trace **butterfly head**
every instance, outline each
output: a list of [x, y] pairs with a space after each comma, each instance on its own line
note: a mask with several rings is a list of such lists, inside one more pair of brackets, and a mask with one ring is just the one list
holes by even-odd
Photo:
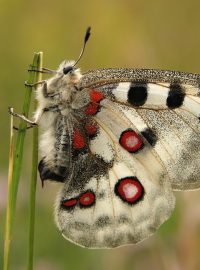
[[74, 66], [75, 61], [63, 61], [60, 65], [57, 71], [58, 74], [61, 75], [63, 80], [70, 83], [70, 82], [77, 83], [80, 79], [82, 76], [79, 68], [78, 68]]

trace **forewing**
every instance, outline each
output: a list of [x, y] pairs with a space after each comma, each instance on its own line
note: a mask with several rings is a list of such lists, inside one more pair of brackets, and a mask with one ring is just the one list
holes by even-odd
[[[94, 86], [105, 94], [107, 98], [113, 102], [116, 113], [119, 112], [127, 117], [137, 129], [141, 132], [145, 129], [150, 130], [152, 135], [157, 138], [156, 142], [152, 146], [160, 158], [165, 167], [168, 172], [169, 178], [173, 188], [181, 190], [200, 188], [200, 125], [199, 121], [200, 111], [199, 82], [200, 79], [198, 74], [194, 74], [171, 71], [145, 70], [117, 69], [106, 69], [101, 71], [89, 72], [85, 76], [82, 84], [90, 84], [90, 80]], [[147, 135], [148, 139], [152, 140], [151, 136]]]

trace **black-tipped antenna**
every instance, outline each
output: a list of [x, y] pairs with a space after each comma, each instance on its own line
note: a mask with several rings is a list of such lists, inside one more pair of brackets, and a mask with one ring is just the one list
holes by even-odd
[[91, 33], [90, 34], [91, 27], [89, 27], [86, 29], [86, 33], [85, 34], [83, 48], [82, 46], [81, 52], [78, 58], [73, 66], [74, 67], [80, 60], [84, 52], [86, 44], [89, 38]]

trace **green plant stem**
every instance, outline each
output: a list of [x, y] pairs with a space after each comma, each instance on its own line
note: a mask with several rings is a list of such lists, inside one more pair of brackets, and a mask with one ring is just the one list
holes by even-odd
[[[32, 170], [30, 186], [30, 201], [29, 212], [29, 233], [28, 254], [28, 261], [27, 268], [28, 270], [32, 270], [33, 268], [33, 261], [34, 245], [34, 241], [35, 221], [35, 209], [36, 193], [37, 175], [38, 155], [38, 127], [36, 126], [33, 130], [33, 138], [32, 159]], [[38, 64], [38, 68], [42, 70], [42, 54], [41, 52], [40, 59], [40, 60]], [[36, 79], [36, 81], [41, 81], [42, 79], [42, 73], [38, 73]], [[37, 106], [37, 102], [35, 98], [34, 105], [34, 110], [36, 110]]]
[[[13, 173], [13, 161], [14, 143], [13, 124], [13, 117], [11, 114], [10, 127], [10, 140], [9, 155], [9, 159], [8, 178], [8, 198], [10, 202], [11, 192], [11, 188]], [[11, 209], [10, 209], [7, 204], [6, 221], [5, 237], [4, 248], [4, 269], [8, 269], [8, 260], [9, 254], [10, 242], [11, 240], [9, 236], [10, 232], [10, 227]], [[11, 108], [11, 112], [13, 112], [13, 108]]]
[[[4, 249], [4, 258], [3, 269], [8, 270], [9, 268], [10, 254], [10, 250], [12, 235], [14, 220], [16, 206], [17, 194], [22, 165], [23, 153], [24, 142], [26, 131], [27, 123], [22, 120], [20, 122], [14, 151], [13, 166], [11, 160], [9, 160], [9, 169], [10, 173], [8, 181], [8, 197], [7, 201], [6, 220], [5, 230]], [[28, 118], [29, 107], [30, 108], [32, 89], [33, 88], [29, 87], [26, 89], [23, 107], [22, 112]], [[33, 70], [37, 70], [40, 62], [41, 53], [34, 53], [33, 63], [31, 67]], [[28, 80], [30, 84], [35, 82], [35, 78], [37, 74], [36, 72], [30, 72]]]

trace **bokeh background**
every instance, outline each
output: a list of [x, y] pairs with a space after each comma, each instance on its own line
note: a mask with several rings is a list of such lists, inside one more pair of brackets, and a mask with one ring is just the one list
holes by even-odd
[[[27, 1], [23, 0], [12, 1], [0, 0], [0, 116], [1, 120], [0, 173], [0, 264], [2, 263], [3, 247], [3, 235], [5, 216], [7, 181], [8, 150], [9, 132], [9, 116], [6, 109], [10, 104], [20, 113], [25, 91], [24, 82], [27, 78], [27, 69], [32, 60], [34, 52], [44, 51], [44, 67], [55, 69], [63, 59], [76, 59], [82, 45], [82, 41], [86, 27], [92, 25], [92, 34], [83, 58], [80, 64], [83, 72], [89, 69], [116, 67], [142, 67], [179, 70], [200, 73], [200, 2], [196, 0], [185, 1], [175, 0], [164, 1], [154, 0], [150, 1], [132, 0], [73, 1], [63, 0], [52, 1], [46, 0]], [[142, 269], [155, 270], [169, 269], [174, 270], [192, 270], [200, 269], [200, 191], [176, 193], [177, 201], [177, 206], [170, 220], [163, 224], [157, 233], [149, 239], [137, 245], [110, 250], [90, 250], [81, 248], [64, 240], [56, 228], [53, 219], [53, 206], [58, 186], [47, 182], [43, 190], [38, 179], [37, 194], [34, 269], [39, 270], [63, 270], [70, 269], [93, 270], [105, 270], [109, 269], [122, 270]], [[12, 248], [11, 269], [18, 270], [26, 270], [27, 252], [27, 245], [28, 207], [31, 154], [31, 131], [27, 132], [22, 177], [20, 182]]]

